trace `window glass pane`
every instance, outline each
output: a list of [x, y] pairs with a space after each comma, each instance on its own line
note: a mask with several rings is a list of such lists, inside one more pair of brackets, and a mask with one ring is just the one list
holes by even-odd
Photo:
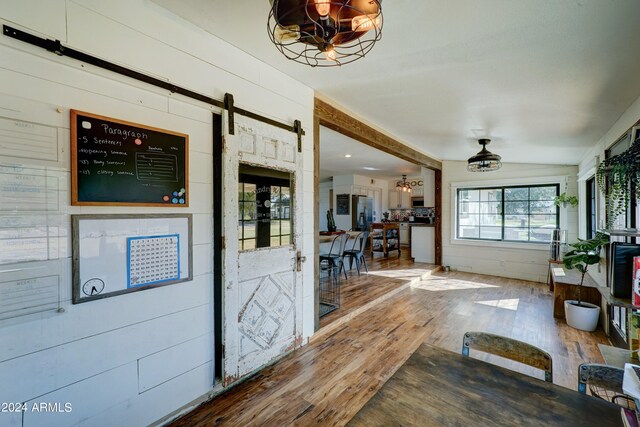
[[255, 201], [256, 199], [256, 185], [254, 184], [248, 183], [244, 183], [244, 191], [241, 190], [243, 189], [238, 190], [243, 193], [243, 197], [238, 198], [241, 200], [248, 201]]
[[241, 219], [251, 221], [256, 219], [256, 203], [254, 202], [245, 202], [241, 204]]
[[479, 215], [466, 215], [468, 216], [460, 217], [459, 220], [459, 225], [467, 226], [468, 225], [474, 226], [479, 225], [480, 221]]
[[557, 223], [557, 219], [556, 215], [531, 214], [530, 219], [530, 223], [531, 227], [553, 226], [554, 228]]
[[501, 202], [502, 198], [502, 190], [500, 189], [484, 189], [480, 190], [480, 200], [483, 201]]
[[271, 239], [271, 245], [272, 247], [276, 246], [280, 246], [281, 244], [280, 236], [272, 236]]
[[515, 215], [524, 215], [528, 214], [529, 208], [529, 202], [525, 201], [516, 201], [514, 202], [505, 202], [504, 209], [506, 218], [507, 217]]
[[292, 232], [291, 227], [291, 220], [282, 220], [281, 223], [281, 234], [289, 236]]
[[479, 238], [479, 227], [467, 226], [460, 226], [459, 228], [459, 232], [458, 237], [463, 238]]
[[244, 238], [255, 238], [256, 234], [256, 222], [254, 221], [245, 221], [243, 222], [244, 232]]
[[529, 226], [529, 216], [527, 215], [509, 215], [505, 217], [505, 226], [508, 227], [517, 227], [524, 228]]
[[479, 211], [479, 203], [475, 202], [463, 202], [459, 203], [459, 213], [462, 214], [477, 214]]
[[501, 213], [502, 203], [498, 202], [479, 202], [478, 207], [479, 213], [484, 214], [501, 215]]
[[480, 238], [485, 239], [497, 240], [501, 240], [502, 238], [502, 228], [500, 227], [481, 227], [480, 230]]
[[460, 201], [464, 201], [471, 202], [472, 201], [476, 202], [480, 200], [480, 190], [460, 190], [459, 193], [459, 199]]
[[531, 234], [531, 241], [550, 242], [551, 240], [553, 230], [555, 227], [555, 223], [551, 226], [546, 226], [539, 228], [534, 228], [532, 227], [530, 232]]
[[281, 199], [280, 187], [278, 186], [272, 186], [271, 189], [271, 203], [279, 203]]
[[282, 236], [281, 237], [281, 245], [287, 245], [291, 243], [291, 239], [290, 235], [284, 235]]
[[277, 220], [271, 220], [270, 229], [270, 235], [273, 236], [280, 236], [280, 225], [281, 221]]
[[540, 200], [553, 201], [556, 196], [557, 188], [556, 186], [552, 186], [548, 187], [532, 187], [530, 190], [530, 196], [531, 200]]
[[244, 240], [243, 243], [243, 250], [254, 249], [255, 249], [255, 239], [250, 239], [248, 240]]
[[530, 201], [530, 213], [542, 213], [555, 214], [557, 210], [555, 206], [553, 201]]
[[483, 226], [502, 226], [502, 216], [500, 215], [481, 215], [479, 216], [480, 220], [480, 224]]
[[512, 201], [518, 200], [519, 201], [525, 201], [529, 200], [529, 187], [524, 187], [522, 188], [505, 188], [505, 200]]

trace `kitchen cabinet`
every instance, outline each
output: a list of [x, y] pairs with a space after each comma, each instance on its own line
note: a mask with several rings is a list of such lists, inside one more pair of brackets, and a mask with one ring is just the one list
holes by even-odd
[[412, 197], [423, 197], [424, 195], [424, 188], [422, 187], [414, 187], [412, 193]]
[[400, 225], [399, 232], [401, 245], [409, 245], [410, 239], [410, 232], [411, 228], [410, 224], [406, 222], [401, 222]]
[[433, 226], [425, 225], [420, 226], [411, 226], [411, 255], [414, 259], [415, 262], [421, 262], [433, 264], [435, 261], [435, 230]]
[[405, 192], [401, 192], [394, 190], [389, 190], [389, 209], [411, 209], [411, 198], [414, 193]]
[[398, 192], [394, 190], [390, 190], [389, 192], [388, 207], [390, 209], [397, 209], [399, 206], [399, 194]]

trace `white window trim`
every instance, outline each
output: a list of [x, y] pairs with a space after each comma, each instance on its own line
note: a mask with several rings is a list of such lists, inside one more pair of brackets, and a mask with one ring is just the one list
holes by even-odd
[[[559, 184], [561, 193], [563, 190], [563, 185], [569, 180], [569, 176], [548, 176], [550, 177], [520, 178], [495, 180], [477, 181], [454, 182], [450, 184], [451, 199], [450, 238], [450, 244], [455, 245], [478, 246], [489, 246], [498, 248], [528, 250], [532, 250], [549, 251], [549, 243], [525, 243], [485, 240], [460, 239], [456, 237], [457, 223], [457, 190], [461, 188], [481, 188], [492, 187], [541, 185], [548, 184]], [[566, 208], [560, 207], [560, 229], [567, 229], [567, 217]]]

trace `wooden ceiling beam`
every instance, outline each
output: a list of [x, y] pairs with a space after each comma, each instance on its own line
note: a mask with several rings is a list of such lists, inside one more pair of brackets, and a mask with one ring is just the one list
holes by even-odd
[[314, 114], [319, 124], [345, 135], [372, 147], [412, 163], [434, 170], [441, 170], [443, 166], [441, 162], [430, 157], [377, 130], [328, 103], [320, 99], [315, 98]]

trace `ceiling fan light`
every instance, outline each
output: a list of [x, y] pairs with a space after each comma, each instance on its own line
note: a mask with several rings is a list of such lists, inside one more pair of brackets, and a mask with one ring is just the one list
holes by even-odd
[[[269, 0], [271, 4], [267, 25], [270, 39], [282, 54], [289, 59], [313, 67], [328, 67], [345, 65], [364, 57], [382, 37], [383, 18], [381, 6], [382, 0]], [[332, 51], [326, 47], [331, 45]]]
[[486, 145], [490, 144], [490, 139], [481, 139], [477, 141], [483, 147], [482, 150], [475, 155], [468, 159], [468, 163], [467, 170], [470, 172], [488, 172], [500, 169], [502, 165], [500, 156], [491, 152], [486, 149]]

